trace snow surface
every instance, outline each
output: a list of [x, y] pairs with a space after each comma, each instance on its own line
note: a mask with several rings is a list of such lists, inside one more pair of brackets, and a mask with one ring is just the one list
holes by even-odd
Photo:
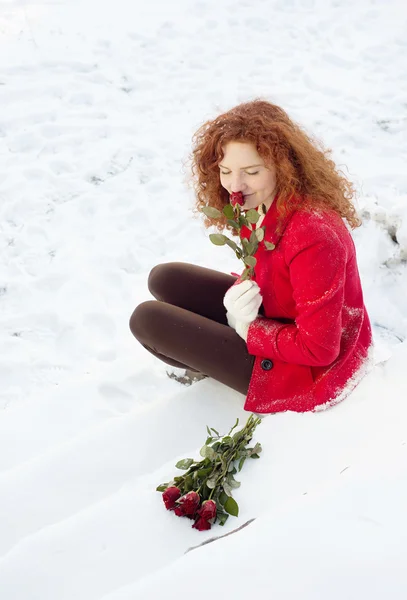
[[[0, 599], [4, 600], [124, 600], [214, 596], [292, 599], [405, 599], [407, 595], [407, 300], [407, 74], [407, 6], [404, 0], [178, 0], [54, 1], [4, 0], [0, 2], [0, 320], [1, 324], [0, 399]], [[354, 233], [367, 306], [372, 319], [376, 343], [376, 366], [346, 401], [327, 411], [307, 414], [288, 413], [264, 417], [255, 437], [264, 447], [261, 459], [245, 465], [236, 495], [241, 515], [206, 533], [192, 530], [191, 523], [165, 511], [155, 485], [172, 477], [177, 459], [198, 455], [207, 424], [225, 433], [239, 416], [244, 422], [243, 396], [209, 379], [185, 388], [166, 376], [166, 368], [134, 341], [127, 326], [133, 307], [150, 297], [146, 285], [149, 270], [159, 262], [181, 260], [230, 272], [238, 267], [232, 254], [211, 245], [201, 222], [192, 215], [193, 193], [186, 185], [192, 132], [204, 121], [240, 102], [260, 96], [278, 103], [333, 150], [335, 159], [357, 184], [364, 225]], [[254, 519], [253, 523], [233, 534], [187, 553], [190, 548]]]

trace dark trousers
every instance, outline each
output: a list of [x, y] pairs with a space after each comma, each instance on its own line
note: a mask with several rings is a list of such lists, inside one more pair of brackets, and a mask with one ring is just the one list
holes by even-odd
[[226, 310], [223, 304], [223, 299], [226, 292], [235, 282], [235, 277], [218, 271], [180, 262], [173, 262], [156, 265], [150, 273], [148, 281], [149, 290], [156, 300], [144, 302], [137, 306], [130, 319], [130, 329], [138, 341], [157, 358], [174, 367], [190, 369], [205, 374], [243, 394], [247, 393], [253, 367], [254, 357], [248, 353], [245, 341], [227, 324]]

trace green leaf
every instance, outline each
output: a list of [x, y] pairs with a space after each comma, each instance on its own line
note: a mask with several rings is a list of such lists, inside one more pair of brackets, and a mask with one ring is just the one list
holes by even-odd
[[262, 450], [261, 444], [260, 443], [256, 443], [254, 447], [248, 449], [249, 455], [255, 454], [259, 454]]
[[240, 472], [242, 468], [246, 459], [246, 456], [245, 456], [241, 458], [239, 462], [238, 469]]
[[220, 435], [218, 431], [216, 429], [212, 428], [211, 429], [219, 438], [220, 436]]
[[221, 512], [220, 514], [218, 511], [217, 516], [217, 521], [218, 521], [220, 526], [223, 526], [226, 522], [229, 517], [229, 515], [225, 513]]
[[217, 209], [213, 207], [207, 206], [201, 209], [202, 211], [207, 217], [216, 219], [222, 217], [222, 213]]
[[205, 485], [204, 485], [201, 491], [201, 496], [203, 500], [208, 500], [211, 493], [212, 490]]
[[213, 440], [213, 437], [208, 437], [205, 442], [205, 445], [209, 445]]
[[194, 481], [192, 476], [188, 475], [185, 479], [184, 483], [185, 489], [185, 493], [194, 489]]
[[242, 238], [242, 246], [245, 251], [247, 248], [247, 246], [250, 246], [250, 241], [248, 239], [244, 238]]
[[253, 254], [257, 251], [257, 250], [259, 243], [259, 241], [256, 234], [258, 230], [256, 230], [252, 232], [250, 236], [250, 242], [253, 246], [253, 252], [250, 253]]
[[244, 258], [245, 265], [246, 264], [250, 266], [250, 267], [254, 267], [256, 265], [257, 261], [257, 259], [253, 256], [248, 256]]
[[250, 273], [251, 273], [251, 269], [250, 268], [246, 268], [243, 272], [240, 278], [242, 282], [243, 281], [244, 281], [251, 278]]
[[236, 481], [233, 476], [234, 475], [229, 474], [227, 478], [227, 481], [228, 483], [232, 489], [236, 489], [240, 487], [241, 486], [241, 482]]
[[274, 246], [276, 245], [270, 242], [266, 241], [264, 242], [267, 250], [274, 250], [276, 246]]
[[249, 224], [247, 220], [244, 216], [240, 215], [237, 220], [239, 224], [240, 227], [245, 226], [243, 225], [248, 226]]
[[228, 238], [226, 238], [226, 244], [230, 247], [231, 247], [235, 252], [237, 248], [238, 250], [238, 247], [236, 243]]
[[[252, 242], [248, 242], [246, 245], [246, 252], [248, 256], [252, 256], [255, 252], [255, 246]], [[256, 242], [257, 244], [257, 241]]]
[[197, 473], [197, 474], [199, 478], [203, 478], [210, 474], [212, 472], [213, 468], [212, 466], [206, 468], [198, 470]]
[[250, 223], [255, 224], [259, 220], [260, 216], [256, 209], [250, 209], [246, 214], [246, 218], [249, 222]]
[[252, 255], [256, 253], [259, 245], [259, 242], [257, 238], [256, 233], [257, 230], [254, 230], [251, 234], [249, 239], [254, 248], [254, 251], [250, 253], [252, 254]]
[[262, 451], [262, 447], [260, 443], [259, 442], [257, 443], [256, 444], [254, 448], [255, 453], [260, 453]]
[[215, 245], [220, 246], [222, 246], [226, 244], [226, 239], [228, 238], [222, 234], [210, 234], [209, 237], [210, 241]]
[[224, 481], [223, 484], [223, 488], [225, 493], [228, 497], [232, 496], [232, 489], [228, 482], [226, 481]]
[[205, 458], [210, 458], [208, 459], [213, 460], [215, 457], [215, 452], [212, 447], [205, 445], [201, 448], [200, 453], [200, 455]]
[[236, 221], [229, 219], [227, 221], [228, 225], [229, 225], [236, 229], [240, 229], [240, 227], [239, 225]]
[[229, 497], [224, 506], [226, 512], [233, 516], [237, 517], [239, 512], [239, 508], [237, 502], [231, 497]]
[[249, 457], [254, 459], [258, 459], [261, 457], [257, 454], [253, 454]]
[[210, 429], [207, 425], [206, 428], [206, 429], [209, 436], [212, 436], [212, 434]]
[[163, 492], [168, 488], [166, 487], [169, 487], [168, 483], [164, 483], [157, 486], [156, 491]]
[[228, 219], [233, 220], [234, 218], [234, 212], [233, 208], [231, 204], [227, 204], [223, 209], [223, 213], [226, 217]]
[[264, 237], [264, 230], [261, 228], [260, 228], [256, 230], [255, 233], [256, 236], [258, 241], [259, 242], [263, 241]]
[[186, 458], [188, 459], [183, 459], [177, 462], [175, 466], [176, 466], [176, 468], [183, 470], [187, 470], [191, 466], [194, 461], [192, 458]]
[[219, 501], [221, 505], [224, 505], [227, 500], [229, 496], [223, 491], [222, 491], [219, 497]]
[[236, 252], [236, 255], [238, 259], [241, 259], [243, 257], [243, 253], [241, 249], [238, 247], [235, 252]]
[[217, 481], [218, 477], [217, 475], [210, 478], [206, 481], [206, 484], [208, 488], [213, 489], [215, 488]]

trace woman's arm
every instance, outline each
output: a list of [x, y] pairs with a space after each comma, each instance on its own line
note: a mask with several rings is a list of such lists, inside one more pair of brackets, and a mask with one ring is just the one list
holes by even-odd
[[331, 364], [339, 355], [342, 332], [342, 313], [344, 298], [345, 275], [348, 253], [344, 242], [332, 228], [319, 217], [315, 218], [311, 215], [291, 229], [290, 236], [292, 243], [287, 241], [286, 256], [297, 314], [294, 324], [286, 324], [260, 316], [249, 325], [247, 340], [247, 347], [250, 354], [274, 358], [290, 363], [313, 366], [325, 366]]

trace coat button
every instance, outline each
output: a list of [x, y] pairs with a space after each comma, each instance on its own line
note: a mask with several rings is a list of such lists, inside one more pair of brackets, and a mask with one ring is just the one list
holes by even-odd
[[268, 371], [272, 369], [273, 367], [273, 363], [272, 361], [267, 359], [263, 359], [261, 363], [261, 368], [266, 371]]

